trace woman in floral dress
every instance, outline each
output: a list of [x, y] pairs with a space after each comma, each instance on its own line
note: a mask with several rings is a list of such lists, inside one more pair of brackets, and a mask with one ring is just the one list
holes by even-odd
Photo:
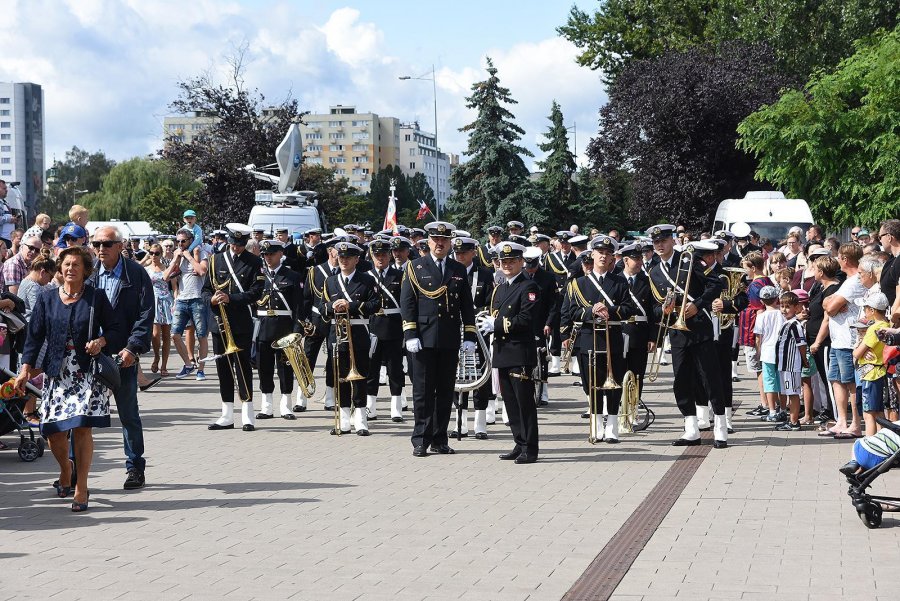
[[163, 256], [163, 247], [156, 242], [150, 248], [148, 255], [150, 262], [146, 268], [153, 284], [156, 304], [155, 317], [152, 335], [152, 345], [154, 353], [154, 359], [151, 366], [151, 371], [155, 373], [158, 369], [161, 376], [168, 376], [167, 365], [170, 351], [172, 314], [174, 301], [169, 281], [164, 278], [166, 267]]
[[[69, 247], [59, 252], [59, 263], [63, 281], [59, 288], [40, 292], [29, 322], [20, 372], [15, 382], [16, 389], [23, 391], [26, 382], [41, 373], [45, 374], [42, 404], [40, 413], [41, 431], [48, 439], [50, 448], [60, 467], [60, 476], [54, 487], [58, 496], [63, 499], [70, 494], [74, 485], [73, 513], [88, 509], [88, 478], [93, 452], [92, 427], [109, 427], [109, 391], [93, 377], [91, 357], [101, 352], [109, 340], [116, 341], [123, 333], [105, 292], [84, 283], [94, 267], [91, 255], [83, 247]], [[69, 461], [69, 436], [72, 440], [75, 462]], [[37, 360], [44, 342], [46, 346], [43, 356]]]

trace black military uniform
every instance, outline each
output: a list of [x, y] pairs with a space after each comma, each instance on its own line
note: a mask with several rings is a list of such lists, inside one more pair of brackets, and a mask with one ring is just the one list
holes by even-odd
[[[377, 419], [376, 402], [379, 387], [380, 365], [386, 365], [389, 389], [391, 394], [391, 417], [394, 422], [402, 422], [402, 390], [405, 379], [403, 371], [403, 336], [400, 306], [401, 285], [403, 273], [391, 263], [386, 269], [380, 270], [374, 265], [369, 274], [376, 280], [380, 301], [380, 310], [370, 318], [370, 332], [377, 339], [371, 358], [371, 364], [366, 387], [368, 415], [370, 419]], [[369, 246], [369, 253], [391, 253], [391, 243], [386, 240], [374, 240]]]
[[[282, 240], [283, 246], [283, 263], [288, 267], [298, 273], [305, 273], [307, 262], [305, 251], [301, 252], [298, 246], [294, 244], [292, 239], [288, 237], [288, 241]], [[289, 234], [289, 228], [278, 228], [276, 231], [276, 237], [285, 234]]]
[[[535, 255], [530, 257], [527, 250], [525, 254], [526, 261], [525, 272], [526, 276], [537, 284], [540, 290], [537, 317], [534, 323], [534, 332], [538, 357], [539, 376], [535, 380], [535, 399], [538, 406], [546, 406], [549, 402], [549, 393], [547, 382], [549, 375], [550, 350], [553, 346], [552, 340], [554, 336], [559, 337], [561, 301], [561, 296], [556, 277], [539, 265], [542, 257]], [[554, 360], [555, 374], [559, 374], [559, 357], [555, 355]], [[544, 327], [549, 327], [551, 331], [550, 345], [544, 333]]]
[[[723, 298], [723, 308], [722, 313], [719, 317], [719, 336], [716, 342], [717, 356], [722, 383], [726, 421], [729, 433], [734, 432], [731, 423], [733, 404], [732, 362], [737, 359], [738, 349], [736, 330], [739, 314], [750, 305], [746, 290], [746, 282], [739, 287], [733, 298]], [[713, 272], [722, 282], [723, 290], [728, 290], [730, 278], [735, 277], [736, 272], [729, 273], [726, 266], [716, 264]], [[723, 327], [723, 320], [731, 324], [726, 323], [727, 327]], [[739, 269], [734, 266], [729, 269]]]
[[[466, 269], [470, 289], [475, 313], [486, 310], [494, 287], [494, 275], [491, 269], [481, 266], [476, 254], [475, 260]], [[496, 398], [490, 378], [483, 385], [472, 392], [475, 415], [475, 438], [480, 439], [487, 439], [487, 409], [490, 401]], [[468, 436], [468, 408], [469, 392], [455, 393], [458, 403], [458, 419], [451, 423], [452, 430], [450, 436]], [[453, 239], [453, 248], [454, 252], [477, 250], [481, 247], [476, 240], [466, 237], [458, 237]], [[476, 352], [479, 357], [479, 364], [487, 360], [481, 348], [477, 347]], [[486, 336], [486, 344], [491, 344]], [[495, 418], [491, 414], [492, 424]], [[461, 428], [458, 432], [457, 427]]]
[[[590, 409], [591, 417], [594, 421], [597, 440], [604, 439], [609, 443], [618, 443], [618, 417], [622, 388], [604, 390], [600, 388], [607, 378], [610, 364], [613, 378], [621, 386], [626, 371], [624, 338], [622, 328], [626, 321], [639, 312], [630, 294], [627, 282], [623, 276], [613, 273], [611, 269], [603, 274], [597, 272], [597, 261], [595, 257], [593, 272], [576, 279], [570, 283], [563, 310], [562, 323], [567, 332], [578, 323], [582, 324], [575, 342], [575, 351], [577, 351], [583, 390], [590, 400], [593, 391], [596, 402]], [[590, 243], [593, 250], [616, 252], [617, 242], [608, 236], [599, 236]], [[599, 322], [591, 309], [598, 303], [605, 305], [609, 312], [609, 320]], [[594, 358], [594, 371], [597, 381], [590, 382], [591, 354]], [[608, 328], [609, 348], [606, 344], [607, 334]]]
[[[656, 342], [658, 335], [658, 328], [655, 323], [654, 314], [655, 302], [651, 292], [649, 278], [642, 268], [633, 276], [624, 271], [621, 275], [625, 278], [629, 288], [629, 293], [637, 310], [634, 319], [634, 323], [628, 323], [623, 326], [623, 333], [627, 338], [628, 343], [625, 360], [626, 369], [634, 374], [638, 382], [639, 398], [644, 386], [644, 379], [648, 362], [649, 342]], [[634, 243], [621, 248], [623, 257], [630, 257], [643, 263], [641, 243]]]
[[[462, 332], [467, 346], [474, 353], [475, 341], [475, 314], [467, 276], [461, 263], [447, 257], [442, 260], [430, 253], [408, 263], [401, 291], [401, 313], [412, 379], [415, 420], [412, 442], [415, 456], [425, 456], [429, 447], [434, 451], [445, 454], [454, 452], [447, 444], [447, 434]], [[449, 238], [455, 226], [445, 222], [432, 222], [426, 228], [431, 238], [447, 238], [449, 251]]]
[[[307, 334], [304, 339], [304, 351], [310, 366], [315, 366], [319, 352], [328, 335], [330, 325], [323, 319], [319, 302], [323, 295], [326, 281], [328, 277], [339, 272], [335, 258], [335, 263], [324, 262], [308, 268], [306, 281], [303, 293], [304, 315], [308, 315], [313, 328], [311, 333]], [[326, 345], [325, 377], [326, 389], [324, 400], [325, 410], [331, 410], [334, 405], [334, 384], [331, 352], [330, 347]], [[325, 249], [330, 248], [340, 240], [333, 239], [319, 245]], [[293, 409], [297, 411], [298, 407], [305, 406], [305, 400], [301, 398], [301, 402]]]
[[[369, 353], [371, 341], [368, 327], [370, 318], [380, 307], [380, 297], [376, 289], [376, 282], [370, 275], [357, 269], [351, 274], [340, 273], [328, 276], [322, 296], [319, 300], [319, 309], [324, 318], [331, 323], [328, 341], [332, 349], [333, 361], [337, 362], [339, 380], [346, 378], [352, 366], [364, 377], [359, 381], [336, 381], [335, 399], [340, 405], [340, 433], [350, 433], [352, 408], [356, 408], [354, 424], [358, 435], [365, 436], [369, 435], [366, 408], [366, 380], [369, 370]], [[350, 332], [347, 342], [338, 344], [336, 336], [334, 302], [342, 299], [349, 301], [348, 315]], [[350, 242], [339, 242], [335, 247], [339, 257], [359, 257], [364, 253], [361, 248]], [[350, 343], [353, 347], [353, 365], [351, 361]], [[331, 434], [339, 434], [334, 429]]]
[[[492, 358], [492, 367], [498, 370], [500, 389], [515, 444], [511, 452], [501, 455], [501, 459], [514, 460], [518, 463], [532, 463], [537, 460], [539, 448], [538, 437], [537, 411], [534, 401], [533, 371], [538, 362], [534, 338], [535, 326], [541, 306], [539, 285], [527, 276], [523, 271], [495, 288], [490, 304], [490, 317], [481, 324], [482, 331], [493, 331], [494, 335]], [[522, 260], [525, 248], [511, 241], [499, 245], [498, 255], [501, 260], [515, 259]]]
[[[670, 292], [675, 298], [673, 314], [665, 319], [673, 324], [678, 317], [676, 313], [687, 301], [698, 308], [697, 314], [686, 320], [687, 331], [670, 328], [668, 332], [670, 339], [674, 375], [673, 390], [678, 407], [685, 419], [685, 434], [673, 443], [677, 446], [694, 445], [700, 444], [696, 406], [705, 404], [707, 399], [712, 405], [715, 415], [724, 421], [724, 402], [722, 384], [716, 352], [711, 314], [711, 303], [722, 292], [722, 285], [719, 279], [710, 273], [700, 260], [695, 259], [689, 266], [687, 257], [683, 258], [679, 252], [673, 251], [672, 256], [656, 265], [650, 272], [651, 290], [655, 300], [660, 304], [654, 307], [654, 317], [659, 324], [663, 318], [662, 303]], [[667, 224], [654, 226], [647, 233], [654, 239], [671, 237], [675, 227]], [[716, 432], [715, 447], [727, 447], [727, 433]], [[692, 243], [694, 248], [703, 249], [709, 247], [715, 251], [715, 245], [704, 241]], [[689, 271], [690, 279], [686, 302], [684, 296]]]
[[[282, 419], [295, 420], [290, 401], [294, 379], [293, 369], [287, 361], [283, 351], [272, 348], [272, 343], [292, 333], [303, 333], [301, 322], [305, 319], [303, 299], [303, 280], [301, 275], [289, 268], [283, 263], [276, 266], [273, 271], [264, 260], [263, 269], [265, 287], [256, 312], [259, 322], [257, 337], [257, 358], [259, 385], [262, 396], [260, 413], [256, 415], [256, 419], [269, 419], [274, 416], [272, 396], [274, 389], [274, 373], [278, 373], [281, 394], [280, 412]], [[264, 240], [259, 247], [263, 256], [271, 255], [278, 259], [283, 255], [284, 244], [277, 240]]]
[[[216, 356], [216, 364], [222, 403], [233, 406], [236, 387], [243, 404], [242, 411], [243, 430], [251, 432], [255, 429], [252, 402], [252, 374], [250, 355], [254, 325], [251, 311], [261, 297], [264, 286], [264, 277], [261, 272], [262, 259], [245, 250], [246, 244], [249, 239], [250, 227], [240, 224], [227, 224], [230, 247], [210, 258], [202, 294], [205, 303], [210, 304], [213, 296], [220, 290], [228, 295], [228, 303], [210, 307], [219, 323], [219, 330], [212, 332], [213, 350]], [[240, 350], [224, 355], [226, 348], [222, 332], [221, 312], [224, 308], [234, 343]], [[212, 430], [233, 428], [233, 417], [230, 425], [218, 423], [208, 426]], [[223, 419], [225, 413], [229, 409], [223, 408]]]

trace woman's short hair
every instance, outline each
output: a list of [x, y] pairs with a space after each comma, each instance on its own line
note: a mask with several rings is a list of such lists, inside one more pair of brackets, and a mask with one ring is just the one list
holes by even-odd
[[70, 255], [75, 255], [81, 258], [84, 267], [85, 279], [89, 278], [93, 272], [93, 257], [85, 248], [76, 246], [62, 249], [58, 255], [58, 263], [61, 269], [64, 259]]
[[840, 270], [840, 266], [836, 259], [830, 256], [818, 256], [814, 261], [814, 265], [823, 272], [824, 276], [829, 279], [834, 279]]
[[150, 252], [158, 252], [162, 254], [163, 252], [163, 248], [161, 244], [159, 243], [153, 243], [150, 247]]
[[57, 264], [48, 251], [44, 249], [42, 249], [39, 255], [31, 262], [30, 270], [37, 272], [44, 270], [52, 274], [56, 272]]
[[779, 251], [769, 254], [769, 264], [781, 262], [786, 262], [787, 258], [785, 254]]

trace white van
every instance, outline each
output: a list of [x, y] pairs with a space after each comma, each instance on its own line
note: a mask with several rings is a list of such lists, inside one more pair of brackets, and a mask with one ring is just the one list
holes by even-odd
[[251, 210], [248, 223], [251, 228], [264, 228], [268, 236], [273, 236], [278, 228], [288, 228], [290, 235], [301, 234], [311, 229], [323, 227], [314, 192], [300, 192], [281, 194], [265, 191], [256, 191], [256, 203]]
[[123, 236], [129, 238], [145, 238], [148, 236], [158, 234], [147, 221], [121, 221], [114, 219], [108, 221], [89, 221], [86, 225], [86, 230], [91, 237], [95, 230], [100, 227], [107, 226], [115, 226]]
[[735, 222], [745, 222], [762, 237], [771, 239], [774, 243], [784, 238], [791, 227], [798, 226], [804, 231], [814, 222], [811, 212], [805, 200], [785, 198], [783, 193], [775, 191], [748, 191], [743, 199], [725, 199], [718, 206], [712, 228], [713, 232], [723, 229], [730, 229]]

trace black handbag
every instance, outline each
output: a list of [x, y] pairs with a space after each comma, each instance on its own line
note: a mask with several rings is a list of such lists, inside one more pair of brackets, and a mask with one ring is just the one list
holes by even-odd
[[[116, 393], [121, 384], [121, 376], [118, 363], [114, 358], [106, 354], [101, 352], [91, 358], [92, 373], [93, 377], [112, 392]], [[96, 296], [94, 296], [91, 305], [89, 321], [89, 336], [94, 337], [93, 321], [94, 317], [94, 303]]]

